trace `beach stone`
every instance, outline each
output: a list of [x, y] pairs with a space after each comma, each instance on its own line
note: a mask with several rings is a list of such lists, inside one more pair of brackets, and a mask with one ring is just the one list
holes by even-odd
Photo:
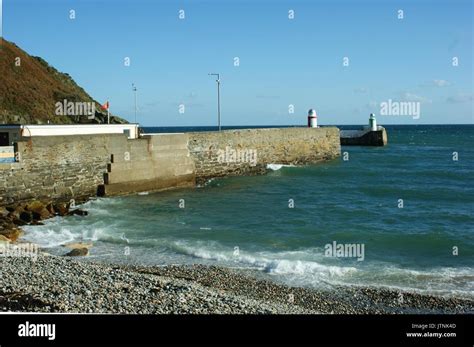
[[55, 204], [54, 205], [54, 211], [60, 216], [65, 216], [68, 214], [69, 208], [67, 204], [65, 203], [57, 203]]
[[32, 212], [32, 216], [34, 220], [43, 220], [48, 218], [52, 215], [51, 214], [45, 206], [43, 202], [35, 200], [36, 201], [31, 202], [26, 205], [26, 210], [30, 211]]
[[0, 218], [5, 218], [10, 212], [6, 207], [2, 206], [0, 208]]
[[37, 200], [34, 200], [26, 204], [25, 209], [31, 211], [37, 211], [42, 209], [45, 207], [42, 202]]
[[[414, 301], [405, 309], [395, 310], [385, 305], [386, 300], [392, 301], [401, 292], [387, 289], [355, 289], [341, 286], [330, 290], [290, 287], [256, 276], [254, 272], [203, 265], [154, 267], [133, 265], [101, 264], [54, 256], [43, 257], [39, 255], [33, 272], [31, 260], [25, 257], [11, 258], [0, 257], [0, 267], [3, 272], [1, 284], [7, 294], [7, 300], [0, 301], [0, 311], [43, 312], [153, 314], [217, 314], [322, 314], [358, 314], [433, 313], [433, 306], [438, 311], [449, 313], [473, 313], [473, 301], [460, 299], [437, 297], [412, 293], [402, 293], [407, 297], [411, 297]], [[294, 294], [295, 302], [288, 305], [288, 297], [289, 293]]]
[[9, 224], [10, 226], [13, 222], [4, 218], [0, 218], [0, 230], [6, 229]]
[[10, 242], [10, 239], [5, 236], [1, 234], [0, 235], [0, 242]]
[[20, 214], [25, 211], [24, 210], [23, 206], [19, 205], [11, 207], [7, 208], [10, 212], [7, 217], [13, 220], [20, 220]]
[[90, 249], [93, 245], [93, 243], [87, 243], [78, 242], [74, 243], [64, 244], [63, 246], [68, 248], [75, 249], [83, 248]]
[[42, 220], [48, 219], [51, 216], [49, 212], [46, 208], [44, 208], [39, 212], [32, 212], [33, 219], [37, 221]]
[[88, 248], [84, 248], [80, 247], [82, 248], [76, 248], [70, 251], [69, 253], [65, 254], [65, 256], [73, 257], [76, 256], [86, 256], [90, 253], [89, 252]]
[[5, 206], [6, 210], [11, 213], [12, 212], [16, 209], [17, 206], [15, 205], [8, 205], [10, 206]]
[[20, 219], [18, 219], [14, 217], [11, 218], [13, 219], [11, 219], [13, 223], [17, 226], [23, 226], [28, 224], [28, 223]]
[[86, 216], [88, 215], [88, 212], [84, 210], [78, 209], [76, 209], [71, 211], [67, 214], [71, 215]]
[[27, 211], [24, 211], [20, 213], [19, 218], [22, 221], [26, 223], [30, 223], [33, 219], [33, 216], [31, 212]]
[[14, 242], [15, 241], [21, 236], [22, 232], [20, 229], [16, 228], [16, 226], [10, 226], [10, 228], [0, 230], [0, 235], [9, 240]]
[[52, 202], [49, 202], [46, 206], [46, 208], [52, 217], [53, 216], [57, 213], [56, 212], [54, 208], [54, 206]]

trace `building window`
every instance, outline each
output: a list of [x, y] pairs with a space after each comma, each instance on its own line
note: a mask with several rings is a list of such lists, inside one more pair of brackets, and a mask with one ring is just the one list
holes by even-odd
[[7, 132], [0, 132], [0, 146], [10, 146], [9, 139], [9, 133]]

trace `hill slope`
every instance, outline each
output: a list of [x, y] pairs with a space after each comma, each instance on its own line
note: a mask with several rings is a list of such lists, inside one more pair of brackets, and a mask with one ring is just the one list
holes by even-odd
[[[0, 38], [1, 49], [0, 58], [0, 124], [14, 123], [29, 124], [61, 124], [84, 123], [107, 123], [107, 112], [100, 108], [100, 104], [79, 86], [74, 81], [67, 73], [62, 73], [53, 68], [43, 58], [31, 56], [13, 43]], [[57, 102], [63, 103], [65, 99], [69, 102], [90, 102], [95, 104], [95, 116], [92, 120], [86, 115], [75, 114], [71, 115], [65, 115], [57, 114]], [[111, 123], [127, 123], [124, 119], [111, 115]]]

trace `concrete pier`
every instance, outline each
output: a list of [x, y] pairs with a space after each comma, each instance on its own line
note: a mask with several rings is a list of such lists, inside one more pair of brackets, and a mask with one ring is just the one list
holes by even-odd
[[386, 146], [388, 141], [386, 129], [380, 126], [379, 126], [376, 131], [372, 131], [370, 128], [359, 130], [340, 130], [340, 144], [344, 146]]

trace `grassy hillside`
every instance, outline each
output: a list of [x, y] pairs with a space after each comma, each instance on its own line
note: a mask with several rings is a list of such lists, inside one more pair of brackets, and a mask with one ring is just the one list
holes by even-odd
[[[107, 112], [102, 110], [99, 103], [95, 100], [66, 73], [61, 73], [51, 66], [42, 58], [31, 56], [13, 43], [3, 39], [1, 43], [0, 64], [0, 124], [14, 123], [29, 124], [55, 124], [94, 123], [107, 123]], [[96, 111], [95, 118], [89, 120], [87, 116], [73, 115], [56, 115], [56, 102], [63, 102], [64, 98], [69, 102], [94, 102]], [[127, 123], [124, 119], [111, 115], [111, 123]]]

